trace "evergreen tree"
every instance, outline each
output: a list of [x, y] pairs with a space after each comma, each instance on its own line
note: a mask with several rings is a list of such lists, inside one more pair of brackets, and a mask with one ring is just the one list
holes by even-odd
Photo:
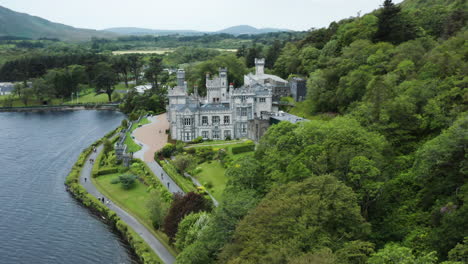
[[392, 0], [385, 0], [381, 12], [378, 17], [379, 18], [378, 25], [378, 29], [374, 36], [374, 41], [377, 42], [381, 41], [390, 42], [396, 44], [401, 43], [405, 41], [410, 40], [416, 37], [416, 30], [414, 26], [408, 18], [402, 14], [400, 7], [393, 4]]

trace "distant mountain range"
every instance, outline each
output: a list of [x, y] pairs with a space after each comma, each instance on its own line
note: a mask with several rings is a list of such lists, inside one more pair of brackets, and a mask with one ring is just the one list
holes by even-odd
[[174, 34], [187, 35], [199, 35], [206, 34], [225, 33], [234, 35], [249, 34], [256, 34], [272, 32], [288, 31], [290, 30], [276, 29], [270, 28], [258, 29], [250, 26], [244, 25], [232, 27], [215, 32], [206, 32], [191, 30], [159, 30], [140, 28], [125, 27], [119, 28], [112, 28], [104, 30], [97, 30], [76, 28], [62, 24], [52, 22], [42, 18], [23, 13], [16, 12], [7, 8], [0, 6], [0, 37], [5, 36], [10, 36], [35, 39], [42, 38], [55, 38], [66, 41], [89, 41], [92, 37], [107, 38], [114, 38], [120, 35], [170, 35]]
[[111, 32], [123, 35], [170, 35], [174, 34], [187, 35], [216, 34], [223, 33], [235, 35], [249, 34], [251, 35], [275, 32], [292, 31], [287, 29], [265, 28], [260, 29], [247, 25], [240, 25], [231, 27], [218, 31], [206, 31], [184, 30], [163, 30], [142, 28], [124, 27], [104, 29], [104, 31]]
[[93, 37], [109, 38], [118, 36], [115, 33], [88, 29], [81, 29], [57, 23], [51, 22], [42, 18], [14, 11], [0, 6], [0, 36], [12, 36], [36, 39], [41, 38], [57, 38], [61, 40], [74, 41], [84, 41], [89, 40]]

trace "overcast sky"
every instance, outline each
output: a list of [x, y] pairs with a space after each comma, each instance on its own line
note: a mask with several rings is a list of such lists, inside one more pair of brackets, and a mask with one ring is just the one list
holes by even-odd
[[[327, 26], [330, 22], [357, 15], [359, 11], [364, 14], [378, 8], [384, 0], [169, 0], [165, 1], [159, 0], [0, 0], [0, 5], [18, 12], [26, 13], [44, 18], [52, 21], [83, 28], [102, 29], [113, 27], [138, 27], [156, 29], [191, 29], [205, 31], [216, 31], [227, 27], [244, 24], [259, 27], [266, 27], [285, 28], [295, 30], [305, 30]], [[395, 4], [403, 0], [394, 0]]]

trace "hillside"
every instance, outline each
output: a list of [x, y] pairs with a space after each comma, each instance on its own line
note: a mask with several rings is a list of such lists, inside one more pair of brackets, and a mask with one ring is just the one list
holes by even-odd
[[286, 29], [266, 28], [260, 28], [260, 29], [247, 25], [238, 25], [240, 26], [235, 26], [224, 29], [217, 32], [218, 33], [225, 33], [235, 35], [249, 34], [251, 35], [267, 33], [276, 32], [291, 31]]
[[124, 35], [134, 35], [138, 36], [145, 35], [155, 35], [164, 36], [176, 34], [187, 36], [199, 35], [208, 34], [218, 34], [222, 33], [234, 35], [240, 35], [244, 34], [253, 35], [268, 33], [283, 32], [287, 32], [292, 31], [287, 29], [265, 28], [258, 29], [254, 27], [247, 25], [240, 25], [231, 27], [221, 30], [212, 32], [206, 31], [184, 30], [168, 30], [154, 29], [140, 28], [128, 27], [108, 28], [103, 31], [111, 32]]
[[183, 35], [200, 35], [204, 33], [205, 32], [201, 32], [193, 30], [169, 30], [149, 29], [145, 28], [127, 27], [118, 27], [114, 28], [109, 28], [104, 30], [104, 31], [111, 32], [123, 35], [133, 35], [137, 36], [146, 35], [155, 35], [162, 36], [178, 34]]
[[0, 36], [9, 36], [22, 37], [34, 39], [41, 38], [57, 38], [66, 41], [85, 41], [89, 40], [93, 37], [115, 37], [114, 33], [105, 32], [87, 29], [81, 29], [57, 23], [52, 22], [42, 18], [33, 16], [26, 14], [13, 11], [4, 7], [0, 6]]

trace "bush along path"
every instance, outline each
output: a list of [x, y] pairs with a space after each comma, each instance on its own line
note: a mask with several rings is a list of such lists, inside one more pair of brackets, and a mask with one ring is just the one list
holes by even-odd
[[136, 232], [151, 248], [159, 257], [163, 262], [167, 264], [171, 264], [175, 262], [175, 258], [155, 236], [143, 225], [139, 222], [131, 215], [121, 208], [113, 203], [104, 195], [98, 191], [91, 181], [92, 171], [93, 166], [90, 161], [90, 159], [96, 160], [95, 159], [102, 150], [104, 146], [100, 145], [96, 152], [92, 152], [88, 159], [86, 161], [81, 171], [80, 184], [92, 195], [97, 198], [104, 198], [105, 202], [103, 203], [108, 208], [116, 213], [116, 215]]

